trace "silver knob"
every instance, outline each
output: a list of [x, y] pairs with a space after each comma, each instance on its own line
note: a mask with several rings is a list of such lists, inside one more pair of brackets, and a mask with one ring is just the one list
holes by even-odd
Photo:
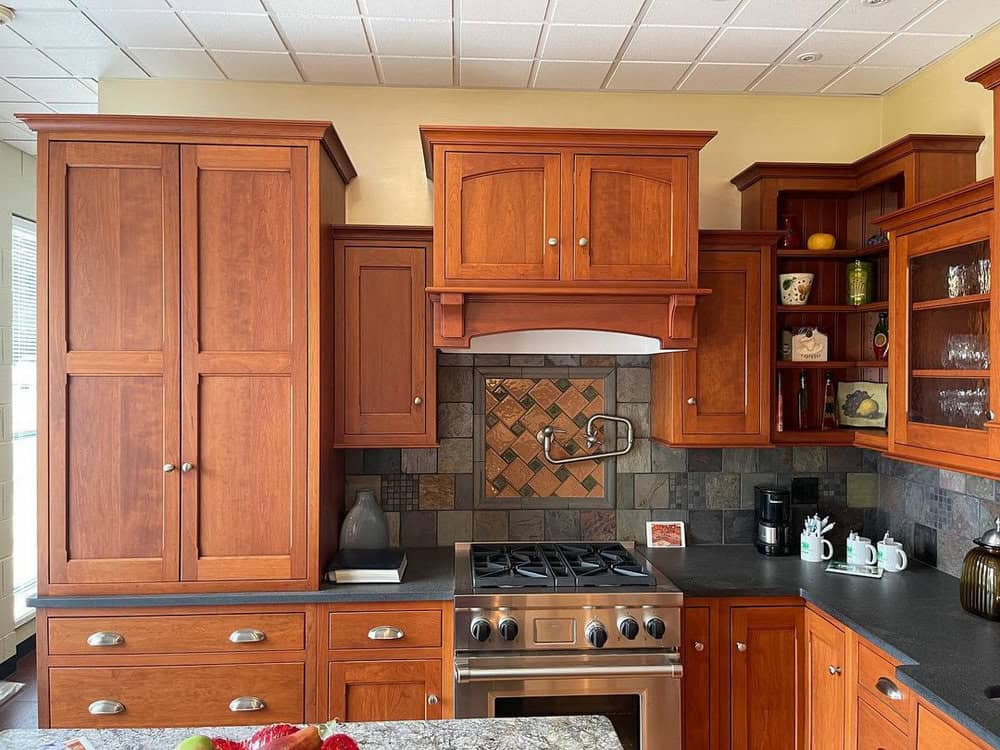
[[399, 628], [392, 626], [385, 625], [372, 628], [366, 636], [371, 640], [398, 640], [404, 638], [404, 632]]
[[266, 634], [262, 631], [250, 628], [234, 630], [229, 636], [228, 640], [232, 643], [236, 644], [251, 643], [258, 643], [266, 640]]
[[686, 401], [687, 404], [692, 406], [696, 405], [697, 402], [695, 397], [691, 395]]
[[433, 706], [439, 704], [439, 697], [433, 694], [429, 694], [427, 698], [427, 704]]
[[254, 712], [263, 710], [267, 707], [264, 701], [254, 696], [244, 696], [233, 699], [229, 704], [229, 710], [232, 712]]
[[588, 238], [584, 237], [580, 237], [582, 238], [579, 238], [578, 243], [580, 247], [586, 247], [588, 244]]
[[739, 652], [746, 652], [747, 648], [747, 644], [743, 642], [738, 642], [736, 643], [736, 647]]
[[558, 245], [558, 239], [555, 237], [549, 237], [547, 241], [547, 245], [555, 247], [554, 246]]
[[835, 676], [839, 675], [843, 672], [841, 668], [833, 665], [829, 665], [828, 670], [830, 675]]
[[109, 631], [102, 631], [91, 634], [87, 639], [87, 645], [93, 647], [106, 647], [119, 646], [125, 643], [124, 637], [118, 633]]
[[995, 414], [993, 410], [988, 410], [987, 414], [989, 422], [990, 421], [994, 421], [995, 419]]
[[699, 652], [703, 652], [705, 648], [705, 644], [699, 641], [695, 641], [693, 646], [695, 651]]
[[169, 463], [165, 463], [163, 466], [163, 472], [165, 473], [169, 473], [175, 471], [176, 467], [173, 464]]
[[413, 404], [418, 405], [422, 404], [422, 398], [418, 396], [413, 399]]
[[91, 703], [88, 707], [88, 713], [92, 715], [111, 715], [120, 714], [125, 712], [125, 705], [119, 702], [112, 700], [98, 700]]
[[194, 465], [189, 462], [184, 462], [181, 466], [182, 472], [187, 473], [194, 469]]

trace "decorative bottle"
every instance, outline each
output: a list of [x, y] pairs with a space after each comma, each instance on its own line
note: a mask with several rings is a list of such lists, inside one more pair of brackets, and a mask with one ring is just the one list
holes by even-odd
[[371, 490], [362, 490], [357, 493], [356, 501], [344, 519], [340, 535], [340, 549], [384, 549], [389, 547], [388, 527], [385, 515]]
[[834, 388], [833, 378], [829, 370], [824, 377], [824, 408], [821, 429], [826, 430], [837, 429], [837, 422], [835, 409]]
[[876, 360], [887, 360], [889, 343], [888, 335], [889, 331], [888, 326], [888, 312], [880, 312], [878, 321], [874, 329], [873, 336], [873, 352]]
[[776, 417], [776, 431], [780, 433], [784, 431], [784, 424], [783, 420], [784, 414], [784, 409], [782, 387], [782, 379], [781, 372], [777, 371], [777, 382], [776, 405], [777, 412]]
[[807, 380], [806, 369], [800, 371], [799, 384], [799, 388], [797, 396], [797, 428], [800, 430], [808, 430], [808, 407]]

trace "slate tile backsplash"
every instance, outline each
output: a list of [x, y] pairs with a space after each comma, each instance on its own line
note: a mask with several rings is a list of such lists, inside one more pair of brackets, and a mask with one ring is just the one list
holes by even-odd
[[[589, 355], [480, 355], [440, 353], [438, 360], [439, 423], [443, 426], [438, 449], [347, 450], [345, 458], [347, 504], [351, 504], [358, 489], [372, 489], [386, 510], [393, 542], [408, 546], [448, 545], [467, 540], [618, 539], [644, 541], [647, 520], [685, 520], [689, 544], [745, 544], [752, 541], [753, 486], [763, 484], [795, 485], [795, 518], [818, 512], [839, 522], [831, 540], [838, 545], [851, 527], [875, 536], [884, 509], [877, 507], [881, 480], [874, 455], [853, 448], [685, 449], [666, 447], [649, 439], [649, 357], [634, 355], [616, 357]], [[484, 460], [473, 451], [482, 442], [474, 436], [477, 395], [477, 370], [511, 368], [505, 376], [521, 377], [516, 368], [547, 368], [546, 376], [570, 378], [587, 368], [613, 368], [615, 412], [631, 419], [637, 432], [633, 450], [615, 463], [613, 507], [595, 507], [594, 501], [550, 497], [514, 506], [503, 498], [477, 497], [473, 468]], [[983, 488], [962, 482], [962, 491], [986, 492]], [[928, 509], [923, 516], [944, 522]], [[967, 523], [971, 511], [959, 509]]]

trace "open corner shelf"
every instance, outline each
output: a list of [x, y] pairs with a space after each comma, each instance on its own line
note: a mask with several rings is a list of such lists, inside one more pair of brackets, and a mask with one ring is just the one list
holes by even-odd
[[786, 360], [778, 360], [776, 363], [776, 369], [812, 369], [823, 370], [852, 369], [856, 368], [861, 369], [884, 369], [888, 367], [888, 362], [884, 360], [862, 361], [807, 361], [809, 362]]
[[883, 429], [862, 428], [858, 429], [841, 427], [833, 430], [788, 430], [773, 433], [773, 442], [777, 445], [793, 445], [808, 446], [812, 445], [831, 446], [853, 446], [885, 452], [888, 448], [888, 431]]
[[836, 260], [852, 260], [861, 258], [887, 254], [889, 247], [888, 243], [879, 243], [860, 248], [850, 249], [816, 250], [793, 248], [795, 249], [779, 248], [776, 252], [776, 257], [780, 259]]
[[846, 304], [824, 305], [820, 304], [814, 305], [776, 305], [778, 314], [839, 313], [862, 313], [888, 311], [888, 301], [879, 301], [861, 305], [850, 305]]

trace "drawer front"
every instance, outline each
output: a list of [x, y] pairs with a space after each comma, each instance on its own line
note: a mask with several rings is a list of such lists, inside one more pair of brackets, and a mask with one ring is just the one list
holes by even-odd
[[329, 649], [441, 647], [442, 641], [441, 611], [423, 611], [345, 612], [330, 613]]
[[917, 750], [983, 750], [988, 746], [985, 744], [979, 744], [966, 737], [932, 712], [921, 706], [918, 708], [917, 735]]
[[864, 644], [859, 642], [857, 652], [857, 669], [858, 683], [877, 704], [889, 709], [894, 715], [905, 722], [910, 721], [912, 696], [908, 689], [899, 683], [895, 676], [895, 665]]
[[[304, 663], [272, 663], [207, 666], [167, 666], [104, 668], [50, 668], [49, 687], [51, 726], [57, 728], [248, 725], [304, 721]], [[257, 710], [233, 710], [242, 706], [230, 704], [241, 699], [243, 707]]]
[[[885, 718], [874, 708], [863, 699], [859, 698], [857, 702], [858, 708], [858, 720], [857, 729], [858, 735], [857, 750], [909, 750], [909, 743], [906, 735], [891, 722]], [[944, 750], [943, 746], [934, 750]]]
[[49, 618], [49, 654], [56, 655], [176, 654], [185, 653], [222, 653], [291, 650], [303, 650], [305, 646], [305, 617], [303, 613], [239, 614], [82, 617]]

